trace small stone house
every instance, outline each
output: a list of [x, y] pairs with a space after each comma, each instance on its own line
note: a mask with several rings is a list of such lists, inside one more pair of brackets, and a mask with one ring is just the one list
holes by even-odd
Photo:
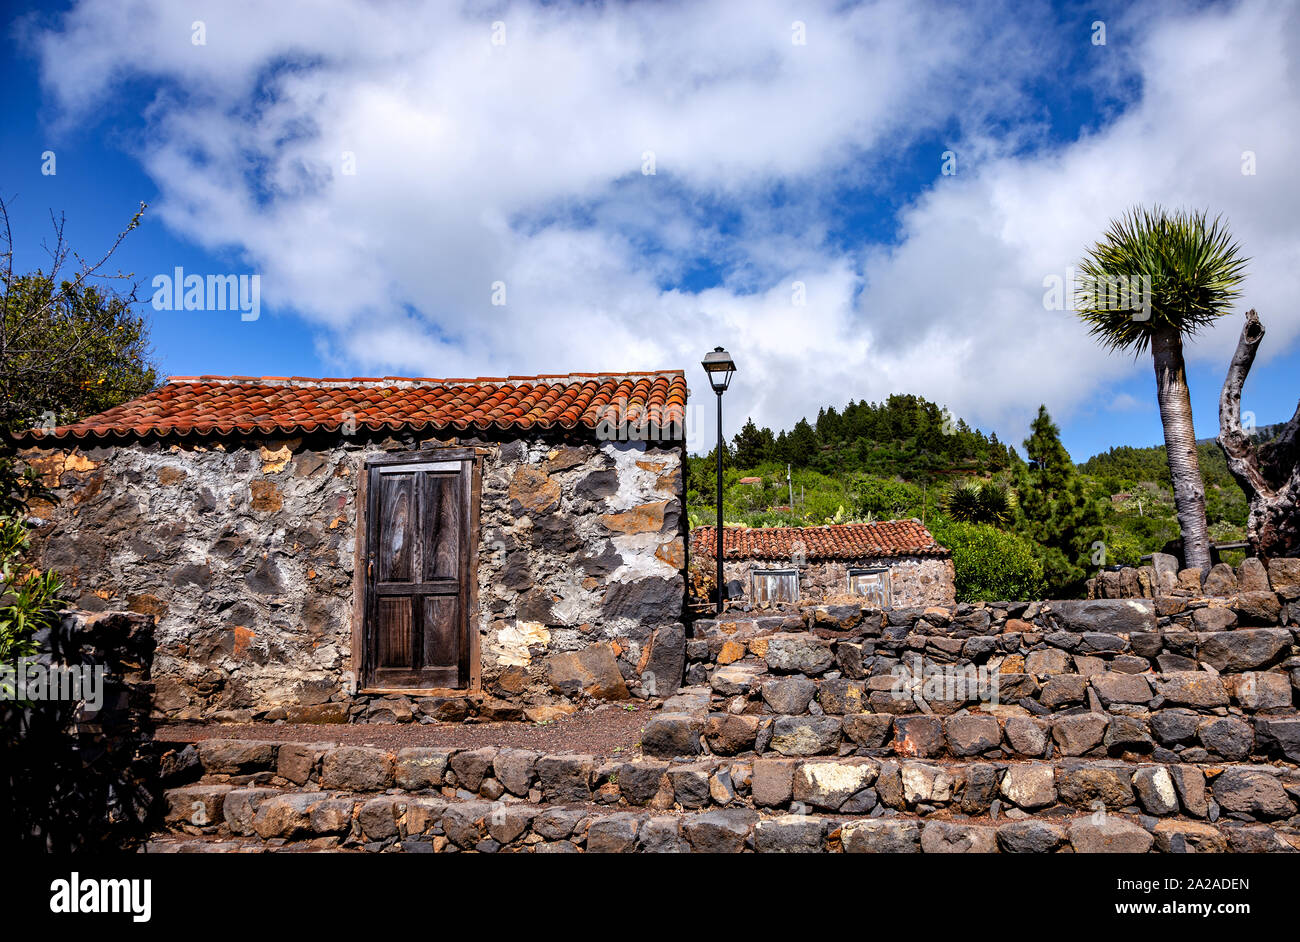
[[[955, 579], [951, 555], [918, 520], [898, 520], [878, 523], [833, 525], [818, 527], [724, 528], [723, 567], [731, 598], [743, 597], [754, 609], [856, 597], [882, 608], [955, 604]], [[693, 529], [691, 548], [696, 564], [711, 571], [716, 565], [716, 527], [705, 526]]]
[[535, 718], [581, 694], [620, 698], [675, 686], [682, 673], [686, 517], [683, 507], [686, 382], [681, 371], [470, 379], [177, 378], [140, 398], [69, 426], [22, 435], [23, 456], [55, 489], [60, 501], [31, 512], [38, 563], [64, 574], [78, 608], [131, 610], [156, 616], [155, 711], [166, 718], [314, 721], [411, 718], [411, 710], [441, 717]]

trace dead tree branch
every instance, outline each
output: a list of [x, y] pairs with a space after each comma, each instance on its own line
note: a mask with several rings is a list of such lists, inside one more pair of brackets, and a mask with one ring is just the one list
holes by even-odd
[[1300, 457], [1297, 451], [1297, 433], [1300, 428], [1300, 404], [1280, 434], [1262, 445], [1241, 425], [1241, 400], [1243, 388], [1266, 330], [1252, 308], [1245, 314], [1245, 322], [1229, 366], [1220, 398], [1220, 445], [1225, 454], [1230, 471], [1251, 501], [1247, 535], [1254, 553], [1262, 558], [1300, 553]]

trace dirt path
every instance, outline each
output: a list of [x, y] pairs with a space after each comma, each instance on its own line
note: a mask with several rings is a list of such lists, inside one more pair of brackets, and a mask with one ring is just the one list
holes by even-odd
[[171, 724], [157, 728], [154, 739], [163, 742], [194, 742], [209, 739], [266, 740], [298, 742], [324, 742], [395, 749], [411, 746], [440, 746], [471, 749], [487, 746], [522, 748], [545, 752], [570, 752], [605, 757], [622, 757], [637, 753], [641, 730], [654, 712], [635, 705], [631, 710], [619, 705], [606, 705], [590, 710], [585, 710], [544, 725], [521, 723], [461, 724], [345, 724], [323, 725], [287, 724]]

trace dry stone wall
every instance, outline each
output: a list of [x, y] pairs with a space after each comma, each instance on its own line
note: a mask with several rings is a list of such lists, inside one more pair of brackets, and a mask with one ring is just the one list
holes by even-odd
[[1201, 570], [1191, 568], [1179, 569], [1177, 558], [1168, 554], [1158, 553], [1153, 555], [1152, 564], [1140, 567], [1125, 567], [1101, 572], [1087, 583], [1088, 598], [1152, 598], [1163, 596], [1225, 598], [1242, 594], [1259, 593], [1274, 594], [1284, 601], [1300, 599], [1300, 558], [1275, 558], [1266, 562], [1254, 557], [1248, 557], [1237, 567], [1217, 562], [1203, 578]]
[[662, 714], [645, 729], [643, 746], [658, 755], [706, 751], [729, 755], [771, 751], [788, 756], [887, 753], [931, 759], [986, 757], [1148, 757], [1171, 762], [1300, 762], [1300, 638], [1296, 637], [1300, 606], [1289, 604], [1269, 623], [1238, 607], [1170, 598], [1154, 600], [1085, 600], [882, 611], [843, 606], [817, 606], [797, 615], [726, 618], [695, 622], [696, 636], [688, 644], [687, 681], [709, 689], [709, 716]]
[[5, 683], [18, 686], [21, 702], [0, 697], [0, 844], [37, 853], [112, 849], [132, 845], [154, 827], [154, 811], [163, 794], [152, 736], [150, 667], [154, 646], [152, 618], [138, 614], [70, 612], [35, 636], [40, 652], [22, 668], [22, 679], [7, 670]]
[[[642, 442], [600, 442], [575, 436], [498, 440], [327, 436], [196, 443], [144, 443], [25, 453], [61, 499], [32, 510], [38, 564], [64, 573], [82, 610], [131, 610], [157, 618], [154, 710], [169, 719], [274, 720], [321, 722], [459, 719], [474, 712], [492, 718], [545, 718], [570, 709], [572, 699], [590, 694], [615, 697], [637, 696], [680, 679], [685, 637], [680, 623], [685, 560], [681, 449]], [[368, 698], [354, 694], [352, 637], [357, 488], [367, 456], [439, 446], [479, 447], [482, 458], [477, 620], [483, 688], [471, 696], [439, 698]]]

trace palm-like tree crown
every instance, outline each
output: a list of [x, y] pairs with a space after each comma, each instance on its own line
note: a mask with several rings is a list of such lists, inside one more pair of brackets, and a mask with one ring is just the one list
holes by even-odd
[[1013, 507], [1010, 496], [1006, 490], [990, 481], [984, 482], [967, 481], [954, 486], [943, 498], [944, 509], [954, 520], [970, 523], [985, 523], [1001, 527], [1011, 521]]
[[[1218, 216], [1211, 222], [1204, 211], [1167, 211], [1157, 205], [1151, 209], [1134, 208], [1112, 223], [1104, 238], [1089, 250], [1083, 263], [1075, 310], [1090, 326], [1090, 333], [1110, 349], [1132, 348], [1137, 355], [1146, 350], [1154, 333], [1169, 328], [1186, 337], [1225, 314], [1238, 296], [1246, 259]], [[1111, 304], [1095, 286], [1114, 285], [1119, 278], [1140, 293], [1144, 281], [1150, 284], [1149, 309], [1139, 310], [1140, 299], [1131, 298], [1126, 306], [1114, 305], [1115, 293], [1110, 294]]]

